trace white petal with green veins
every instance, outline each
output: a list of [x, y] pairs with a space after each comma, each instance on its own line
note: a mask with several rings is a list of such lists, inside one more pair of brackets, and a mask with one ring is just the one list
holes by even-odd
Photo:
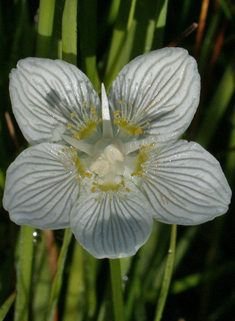
[[155, 211], [154, 217], [159, 221], [172, 224], [189, 225], [196, 225], [211, 220], [215, 217], [223, 214], [227, 211], [231, 196], [231, 190], [222, 171], [218, 161], [209, 153], [197, 143], [180, 140], [173, 145], [158, 153], [152, 155], [144, 165], [143, 169], [147, 178], [142, 181], [142, 189], [147, 196]]
[[[75, 165], [72, 165], [70, 157], [66, 153], [64, 146], [57, 144], [42, 143], [36, 146], [31, 147], [22, 152], [10, 166], [7, 172], [7, 176], [3, 202], [5, 209], [9, 211], [11, 220], [21, 225], [28, 225], [42, 229], [56, 229], [69, 227], [70, 217], [70, 212], [78, 196], [78, 192], [77, 169]], [[67, 164], [71, 164], [71, 168], [66, 168]]]
[[18, 123], [26, 139], [32, 144], [43, 142], [49, 142], [53, 141], [53, 133], [56, 127], [63, 125], [65, 126], [71, 122], [71, 115], [75, 114], [82, 121], [91, 114], [92, 118], [96, 112], [98, 121], [99, 115], [95, 110], [100, 110], [100, 99], [86, 75], [74, 66], [63, 61], [38, 58], [27, 58], [18, 62], [17, 69], [13, 69], [10, 75], [10, 94], [14, 113]]
[[123, 68], [111, 86], [109, 98], [114, 115], [114, 123], [122, 129], [133, 135], [142, 134], [164, 135], [166, 142], [173, 133], [179, 137], [188, 127], [193, 117], [199, 102], [200, 88], [200, 77], [197, 70], [196, 61], [189, 55], [187, 51], [181, 48], [164, 48], [139, 56], [133, 60]]
[[118, 189], [107, 192], [102, 196], [98, 193], [94, 193], [84, 192], [80, 197], [74, 206], [71, 215], [71, 228], [78, 242], [89, 252], [97, 258], [119, 258], [134, 255], [139, 248], [147, 241], [152, 229], [152, 210], [147, 200], [144, 196], [132, 183], [126, 190], [126, 197], [122, 192], [118, 193]]

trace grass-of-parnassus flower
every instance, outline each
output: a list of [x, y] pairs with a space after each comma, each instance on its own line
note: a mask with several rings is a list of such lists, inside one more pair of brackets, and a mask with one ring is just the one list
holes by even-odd
[[38, 58], [29, 58], [19, 61], [17, 69], [13, 69], [10, 75], [10, 94], [14, 115], [27, 141], [33, 145], [21, 153], [8, 169], [4, 197], [4, 206], [13, 221], [21, 225], [28, 225], [41, 229], [57, 229], [70, 227], [78, 242], [96, 258], [119, 258], [133, 255], [148, 239], [152, 229], [153, 219], [165, 223], [187, 225], [196, 225], [207, 221], [226, 212], [230, 201], [231, 192], [225, 177], [217, 160], [197, 143], [178, 140], [188, 127], [198, 106], [200, 91], [200, 79], [195, 60], [189, 56], [186, 50], [179, 48], [165, 48], [139, 56], [124, 67], [114, 81], [107, 96], [103, 84], [101, 92], [101, 100], [86, 75], [74, 66], [63, 61]]

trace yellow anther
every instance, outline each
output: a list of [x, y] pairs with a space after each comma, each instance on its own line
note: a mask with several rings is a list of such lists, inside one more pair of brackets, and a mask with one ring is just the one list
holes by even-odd
[[75, 113], [71, 113], [70, 115], [71, 117], [75, 117], [77, 115]]
[[93, 182], [93, 185], [97, 186], [98, 184], [98, 182]]
[[92, 176], [92, 174], [88, 172], [86, 172], [85, 175], [89, 178], [93, 177]]
[[150, 126], [150, 122], [146, 122], [147, 127], [149, 124]]
[[117, 110], [114, 112], [114, 116], [118, 115], [120, 112], [121, 111]]
[[125, 191], [130, 192], [130, 189], [128, 188], [125, 189], [127, 190]]
[[140, 134], [144, 133], [143, 132], [141, 127], [138, 127], [136, 131], [135, 130], [135, 135]]
[[95, 107], [92, 105], [90, 105], [90, 108], [93, 109]]
[[130, 102], [127, 104], [132, 105], [132, 103]]
[[60, 160], [59, 158], [59, 162], [62, 162], [61, 158]]
[[97, 115], [97, 112], [95, 111], [92, 113], [95, 115]]
[[70, 130], [72, 130], [72, 124], [67, 124], [66, 127], [67, 128]]
[[99, 122], [102, 122], [102, 118], [99, 118]]
[[112, 198], [108, 199], [111, 201], [112, 201]]
[[60, 151], [59, 153], [58, 151], [58, 155], [61, 155]]
[[95, 193], [95, 189], [96, 187], [94, 185], [91, 189], [91, 192], [94, 193]]
[[146, 110], [143, 110], [143, 114], [147, 113], [146, 112]]
[[62, 148], [62, 152], [65, 152], [65, 148]]
[[125, 183], [123, 179], [121, 182], [121, 184], [124, 188], [125, 187]]
[[79, 177], [74, 180], [76, 181], [80, 181], [82, 179]]
[[113, 123], [116, 124], [119, 122], [116, 120], [114, 120]]
[[81, 104], [86, 105], [88, 103], [85, 101]]
[[121, 100], [120, 99], [119, 104], [123, 104], [123, 101]]
[[73, 147], [72, 150], [74, 152], [78, 151], [76, 149], [76, 148]]

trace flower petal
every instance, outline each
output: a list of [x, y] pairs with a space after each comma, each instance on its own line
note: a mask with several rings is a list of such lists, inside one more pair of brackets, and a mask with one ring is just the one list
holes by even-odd
[[93, 106], [95, 110], [100, 107], [100, 100], [91, 83], [84, 73], [74, 66], [63, 61], [40, 58], [27, 58], [18, 62], [17, 69], [13, 69], [10, 75], [10, 95], [14, 114], [21, 129], [26, 139], [32, 144], [43, 142], [49, 142], [53, 141], [52, 133], [55, 129], [71, 122], [71, 114], [75, 114], [83, 121], [86, 109], [90, 113], [90, 106]]
[[209, 153], [197, 143], [180, 140], [173, 146], [151, 156], [144, 166], [147, 176], [142, 185], [142, 188], [156, 212], [154, 217], [159, 221], [172, 224], [191, 225], [196, 225], [211, 220], [215, 217], [223, 214], [227, 211], [231, 196], [231, 191], [226, 179], [221, 169], [219, 162]]
[[149, 203], [142, 193], [137, 190], [134, 186], [131, 186], [131, 193], [130, 197], [122, 197], [121, 202], [119, 197], [107, 193], [105, 197], [99, 200], [99, 195], [95, 193], [91, 195], [91, 193], [84, 193], [75, 204], [71, 214], [71, 228], [76, 238], [81, 245], [96, 258], [120, 258], [134, 255], [139, 248], [147, 241], [152, 229], [152, 210]]
[[56, 144], [43, 143], [29, 148], [22, 152], [10, 166], [7, 172], [7, 176], [3, 202], [5, 209], [9, 211], [11, 220], [20, 225], [28, 225], [42, 229], [56, 229], [69, 227], [70, 211], [76, 200], [78, 195], [78, 184], [75, 180], [75, 175], [69, 175], [70, 171], [65, 169], [64, 164], [59, 160], [62, 156], [64, 161], [69, 160], [67, 154], [57, 155], [64, 149], [62, 145]]
[[179, 136], [187, 129], [196, 111], [199, 102], [200, 88], [200, 77], [198, 73], [196, 62], [191, 56], [189, 56], [187, 51], [181, 48], [163, 48], [140, 56], [135, 59], [125, 66], [118, 75], [111, 87], [109, 96], [112, 109], [120, 118], [116, 118], [116, 123], [129, 124], [129, 126], [135, 124], [136, 128], [136, 133], [164, 135], [165, 140], [170, 140], [172, 134]]

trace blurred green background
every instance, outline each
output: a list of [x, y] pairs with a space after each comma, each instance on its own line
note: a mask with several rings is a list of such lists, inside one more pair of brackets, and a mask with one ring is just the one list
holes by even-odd
[[[201, 102], [193, 122], [185, 135], [185, 139], [197, 141], [207, 149], [219, 160], [231, 187], [234, 187], [235, 160], [235, 2], [227, 0], [173, 0], [145, 0], [127, 1], [107, 0], [78, 0], [77, 25], [77, 66], [89, 76], [95, 87], [99, 90], [99, 79], [109, 86], [112, 80], [123, 65], [138, 55], [148, 51], [170, 45], [177, 45], [185, 48], [197, 59], [202, 80]], [[176, 321], [235, 321], [235, 228], [234, 203], [232, 202], [228, 213], [214, 221], [195, 227], [178, 227], [178, 240], [174, 273], [162, 320]], [[64, 9], [64, 1], [60, 0], [56, 1], [52, 35], [49, 39], [37, 33], [39, 0], [1, 0], [0, 5], [0, 172], [0, 194], [2, 198], [6, 168], [27, 145], [12, 114], [8, 91], [8, 75], [19, 59], [38, 55], [50, 58], [61, 58], [62, 17]], [[72, 238], [69, 248], [68, 256], [63, 273], [63, 279], [57, 312], [53, 320], [73, 321], [82, 320], [113, 320], [110, 296], [109, 271], [108, 260], [96, 260], [82, 250]], [[148, 321], [155, 320], [155, 312], [162, 280], [166, 255], [169, 244], [170, 226], [156, 223], [151, 238], [135, 257], [122, 260], [122, 267], [126, 320]], [[34, 255], [28, 321], [41, 321], [46, 320], [50, 290], [54, 273], [55, 262], [62, 243], [63, 231], [57, 231], [53, 234], [36, 231], [32, 238]], [[18, 241], [19, 227], [10, 221], [8, 214], [1, 206], [0, 226], [0, 306], [16, 288], [16, 269], [19, 258]], [[24, 320], [15, 314], [13, 305], [4, 320]], [[187, 36], [181, 34], [196, 21], [200, 26]], [[40, 39], [41, 48], [37, 47]], [[53, 244], [50, 248], [50, 239]]]

